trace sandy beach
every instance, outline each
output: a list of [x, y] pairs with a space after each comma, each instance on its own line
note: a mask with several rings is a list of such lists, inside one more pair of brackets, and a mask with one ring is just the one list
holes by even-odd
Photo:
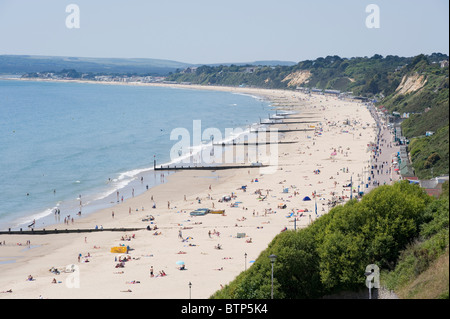
[[[63, 299], [82, 298], [87, 299], [126, 298], [185, 299], [191, 294], [192, 298], [207, 298], [231, 281], [241, 272], [251, 267], [252, 263], [278, 233], [286, 229], [303, 228], [330, 210], [330, 202], [341, 203], [350, 199], [350, 190], [347, 186], [351, 180], [363, 190], [372, 154], [367, 145], [377, 141], [376, 125], [367, 108], [362, 103], [340, 100], [333, 96], [315, 95], [309, 96], [299, 92], [242, 88], [183, 86], [176, 87], [194, 89], [220, 90], [255, 95], [268, 99], [281, 110], [295, 111], [316, 124], [302, 123], [289, 125], [289, 129], [315, 129], [310, 131], [296, 131], [280, 134], [280, 140], [297, 143], [278, 145], [278, 162], [273, 173], [264, 175], [259, 168], [209, 171], [179, 171], [169, 176], [166, 183], [155, 187], [136, 197], [126, 196], [123, 202], [110, 209], [105, 209], [81, 218], [75, 218], [74, 223], [56, 225], [50, 229], [105, 227], [151, 228], [132, 232], [110, 232], [40, 235], [0, 235], [0, 298], [35, 298]], [[205, 216], [190, 216], [190, 212], [198, 208], [225, 209], [225, 214], [209, 214]], [[111, 247], [130, 246], [128, 254], [112, 253]], [[230, 202], [219, 202], [223, 195], [233, 196]], [[141, 221], [149, 215], [155, 218], [151, 221]], [[59, 270], [59, 274], [49, 271], [53, 266]], [[288, 125], [274, 125], [282, 131]], [[186, 270], [178, 269], [183, 262]], [[26, 280], [30, 274], [34, 280]], [[278, 208], [281, 203], [287, 208]], [[303, 201], [307, 195], [311, 200]]]

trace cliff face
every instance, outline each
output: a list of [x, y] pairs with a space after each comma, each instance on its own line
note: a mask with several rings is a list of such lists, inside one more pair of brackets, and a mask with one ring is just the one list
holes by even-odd
[[309, 82], [309, 78], [311, 77], [311, 72], [308, 70], [302, 70], [291, 73], [282, 80], [282, 82], [288, 82], [287, 86], [290, 87], [295, 87], [300, 86]]
[[420, 90], [426, 84], [427, 80], [427, 79], [424, 75], [420, 75], [416, 74], [414, 75], [405, 75], [402, 79], [401, 83], [400, 84], [397, 88], [396, 90], [396, 94], [400, 94], [404, 95], [413, 92]]

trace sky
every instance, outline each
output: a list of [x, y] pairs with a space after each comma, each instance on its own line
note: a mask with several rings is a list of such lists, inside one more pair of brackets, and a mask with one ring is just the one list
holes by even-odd
[[[164, 59], [196, 64], [249, 62], [265, 60], [300, 61], [333, 55], [349, 58], [359, 56], [388, 55], [411, 56], [436, 52], [449, 54], [449, 0], [250, 0], [21, 0], [0, 0], [0, 54], [35, 55], [120, 58], [147, 58]], [[66, 7], [74, 3], [79, 9], [79, 28], [69, 28], [65, 20], [75, 21], [72, 11], [66, 12]], [[379, 10], [365, 12], [368, 5], [376, 5]]]

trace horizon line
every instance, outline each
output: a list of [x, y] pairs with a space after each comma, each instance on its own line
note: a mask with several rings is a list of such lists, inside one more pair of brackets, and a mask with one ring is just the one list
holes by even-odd
[[376, 53], [371, 56], [358, 56], [346, 57], [340, 56], [336, 54], [323, 56], [319, 56], [315, 58], [304, 59], [297, 61], [274, 59], [255, 59], [254, 61], [238, 62], [223, 62], [201, 63], [184, 62], [184, 61], [170, 59], [160, 58], [136, 57], [103, 57], [81, 56], [59, 55], [31, 54], [14, 54], [0, 53], [0, 56], [35, 57], [62, 58], [92, 59], [96, 59], [100, 60], [103, 59], [126, 60], [152, 60], [172, 62], [189, 65], [218, 65], [249, 64], [257, 62], [275, 62], [292, 63], [297, 64], [301, 62], [314, 60], [316, 59], [336, 56], [342, 59], [369, 58], [379, 55], [385, 58], [389, 56], [393, 56], [407, 58], [412, 58], [423, 54], [424, 55], [440, 54], [449, 56], [449, 53], [443, 52], [434, 52], [430, 53], [421, 53], [413, 55], [406, 56], [405, 54], [404, 56], [393, 54], [389, 54], [385, 55]]

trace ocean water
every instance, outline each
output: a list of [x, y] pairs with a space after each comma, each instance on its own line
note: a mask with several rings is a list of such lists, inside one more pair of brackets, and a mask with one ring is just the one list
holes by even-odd
[[[170, 153], [177, 141], [170, 138], [174, 129], [188, 130], [193, 136], [194, 120], [200, 120], [202, 130], [215, 127], [225, 136], [225, 128], [240, 128], [247, 129], [275, 112], [268, 102], [253, 96], [233, 93], [172, 88], [76, 83], [0, 80], [0, 230], [25, 228], [36, 219], [36, 228], [62, 222], [66, 215], [74, 217], [80, 209], [83, 215], [115, 203], [119, 197], [130, 198], [133, 188], [135, 196], [162, 182], [160, 172], [152, 172], [155, 158], [158, 165], [172, 162]], [[178, 154], [191, 155], [192, 149], [179, 149]], [[60, 215], [54, 214], [55, 209], [60, 209]], [[212, 142], [203, 140], [202, 144]]]

